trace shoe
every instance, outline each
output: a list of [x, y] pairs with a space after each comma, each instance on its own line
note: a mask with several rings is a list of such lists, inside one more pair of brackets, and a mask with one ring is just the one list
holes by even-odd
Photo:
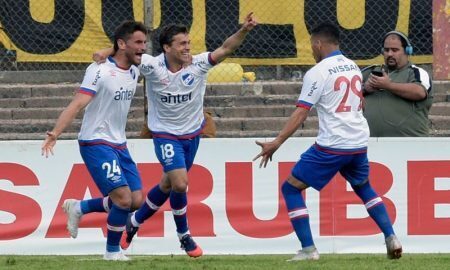
[[308, 248], [300, 250], [298, 252], [295, 256], [288, 260], [286, 261], [290, 262], [294, 261], [311, 260], [319, 260], [320, 256], [317, 249], [314, 247], [309, 248], [308, 246]]
[[80, 220], [81, 220], [82, 214], [80, 213], [76, 210], [76, 206], [80, 203], [80, 201], [75, 199], [66, 199], [63, 204], [62, 207], [67, 216], [67, 229], [69, 232], [72, 238], [76, 238], [78, 233], [78, 229]]
[[128, 257], [124, 255], [122, 251], [114, 252], [108, 252], [108, 251], [104, 254], [103, 258], [104, 260], [113, 261], [129, 261], [132, 260]]
[[201, 248], [197, 245], [193, 239], [190, 234], [186, 234], [180, 239], [181, 247], [190, 257], [198, 257], [202, 256], [203, 252]]
[[385, 239], [387, 251], [387, 258], [390, 259], [399, 259], [402, 255], [402, 246], [396, 235], [391, 235]]
[[134, 227], [131, 222], [131, 217], [132, 215], [130, 214], [127, 219], [126, 228], [125, 232], [122, 234], [120, 242], [120, 245], [123, 250], [127, 250], [130, 245], [133, 238], [137, 232], [139, 228], [140, 227]]

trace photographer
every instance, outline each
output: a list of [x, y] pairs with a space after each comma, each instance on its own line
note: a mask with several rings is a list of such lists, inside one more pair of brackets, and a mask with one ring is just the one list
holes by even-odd
[[396, 31], [392, 31], [387, 33], [384, 37], [382, 53], [384, 57], [384, 65], [378, 66], [370, 66], [362, 70], [363, 76], [363, 92], [365, 99], [364, 115], [368, 121], [371, 137], [421, 137], [428, 136], [429, 132], [429, 126], [428, 113], [432, 103], [432, 91], [431, 78], [425, 70], [412, 64], [408, 58], [413, 52], [413, 48], [409, 40], [403, 33]]

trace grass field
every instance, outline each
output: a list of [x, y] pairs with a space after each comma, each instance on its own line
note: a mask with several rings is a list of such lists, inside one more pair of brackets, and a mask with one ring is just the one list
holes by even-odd
[[323, 254], [319, 261], [286, 262], [285, 260], [290, 258], [290, 255], [227, 255], [219, 256], [207, 255], [197, 259], [193, 259], [186, 256], [131, 256], [132, 260], [127, 262], [111, 262], [103, 261], [100, 255], [90, 256], [0, 256], [0, 269], [32, 269], [41, 270], [56, 269], [60, 270], [73, 269], [87, 270], [94, 269], [141, 269], [165, 269], [169, 270], [178, 269], [203, 269], [207, 270], [224, 269], [242, 270], [259, 269], [274, 269], [278, 270], [291, 269], [347, 269], [415, 269], [450, 269], [450, 254], [404, 254], [400, 260], [388, 260], [383, 254]]

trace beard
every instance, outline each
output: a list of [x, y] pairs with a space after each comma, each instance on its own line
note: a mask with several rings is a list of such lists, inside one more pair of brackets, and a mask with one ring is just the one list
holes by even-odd
[[395, 61], [397, 60], [391, 57], [388, 57], [385, 62], [385, 63], [389, 70], [393, 70], [397, 69], [398, 65], [397, 61]]

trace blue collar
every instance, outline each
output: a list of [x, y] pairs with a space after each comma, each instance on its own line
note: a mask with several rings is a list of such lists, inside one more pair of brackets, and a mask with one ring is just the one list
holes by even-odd
[[167, 69], [169, 69], [169, 66], [165, 53], [163, 53], [164, 58], [164, 62], [166, 66]]
[[330, 53], [330, 54], [325, 57], [325, 58], [332, 57], [338, 55], [342, 55], [342, 52], [340, 50], [336, 50]]
[[108, 56], [108, 60], [113, 63], [117, 66], [117, 64], [113, 57], [112, 56]]
[[133, 69], [130, 67], [134, 65], [129, 65], [131, 66], [127, 69], [119, 66], [115, 60], [112, 56], [108, 56], [108, 58], [106, 58], [118, 68], [122, 70], [130, 70], [130, 72], [132, 72], [131, 70]]

